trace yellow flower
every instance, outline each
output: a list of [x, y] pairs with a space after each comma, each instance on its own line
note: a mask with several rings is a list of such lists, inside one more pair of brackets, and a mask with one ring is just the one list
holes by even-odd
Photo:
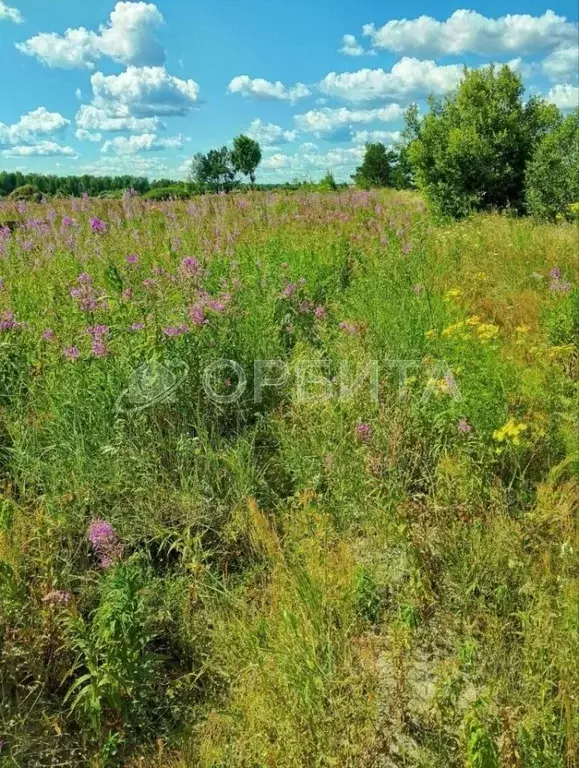
[[425, 332], [425, 337], [428, 338], [435, 338], [437, 335], [437, 330], [435, 329], [431, 329]]
[[461, 290], [458, 288], [454, 288], [449, 290], [445, 293], [444, 300], [448, 302], [453, 300], [456, 299], [461, 296]]
[[481, 322], [480, 316], [474, 315], [472, 316], [471, 316], [466, 320], [466, 324], [472, 327], [479, 325]]
[[493, 439], [499, 442], [509, 442], [515, 445], [520, 445], [520, 434], [527, 429], [527, 424], [522, 422], [518, 423], [511, 417], [502, 427], [493, 432]]
[[520, 325], [522, 326], [517, 326], [515, 329], [516, 332], [522, 334], [528, 333], [530, 331], [530, 327], [526, 325]]
[[499, 327], [493, 324], [486, 324], [482, 323], [476, 328], [478, 335], [479, 339], [484, 342], [493, 340], [497, 337], [499, 333]]
[[442, 336], [446, 337], [453, 335], [464, 327], [464, 322], [458, 322], [451, 325], [446, 328], [442, 331]]

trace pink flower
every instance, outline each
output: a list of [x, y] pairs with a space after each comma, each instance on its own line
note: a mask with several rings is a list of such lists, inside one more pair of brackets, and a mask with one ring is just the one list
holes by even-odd
[[72, 346], [64, 349], [64, 355], [69, 362], [73, 362], [80, 357], [80, 351], [77, 346]]
[[457, 429], [460, 433], [464, 434], [468, 434], [472, 431], [472, 427], [464, 417], [461, 417], [457, 423]]
[[360, 423], [356, 425], [356, 434], [358, 438], [361, 442], [367, 442], [371, 439], [372, 435], [372, 429], [370, 424], [366, 423]]

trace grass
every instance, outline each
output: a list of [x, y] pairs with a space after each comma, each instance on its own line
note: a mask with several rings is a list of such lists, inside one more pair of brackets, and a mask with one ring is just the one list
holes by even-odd
[[[571, 768], [577, 765], [579, 616], [577, 569], [577, 228], [488, 215], [449, 225], [435, 222], [414, 194], [350, 192], [208, 196], [191, 202], [77, 201], [28, 206], [3, 203], [0, 218], [12, 226], [0, 231], [0, 685], [0, 766], [62, 765], [226, 768], [435, 767]], [[231, 366], [204, 373], [217, 360], [232, 360], [244, 369], [245, 390]], [[145, 381], [145, 366], [165, 366], [164, 380]], [[277, 385], [260, 387], [258, 360], [273, 361], [264, 371]]]

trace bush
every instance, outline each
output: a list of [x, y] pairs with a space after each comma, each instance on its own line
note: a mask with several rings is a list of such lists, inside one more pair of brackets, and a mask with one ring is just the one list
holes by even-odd
[[42, 199], [42, 194], [38, 188], [32, 184], [28, 184], [15, 188], [9, 196], [10, 199], [17, 200], [33, 201], [38, 202]]
[[523, 88], [521, 78], [504, 65], [498, 72], [491, 66], [483, 69], [468, 71], [456, 92], [441, 102], [431, 101], [431, 110], [417, 130], [417, 137], [410, 143], [409, 154], [416, 182], [440, 213], [458, 218], [477, 210], [508, 209], [521, 210], [523, 206], [525, 167], [538, 138], [559, 119], [559, 110], [536, 99], [523, 103]]
[[142, 199], [147, 200], [164, 201], [174, 199], [188, 199], [191, 197], [191, 193], [187, 187], [175, 185], [174, 186], [160, 187], [152, 189], [142, 195]]
[[338, 189], [336, 182], [332, 173], [329, 170], [324, 177], [320, 181], [318, 185], [318, 189], [322, 191], [334, 191]]
[[526, 177], [526, 200], [529, 213], [540, 218], [555, 221], [559, 216], [570, 220], [576, 217], [573, 207], [579, 200], [579, 109], [576, 112], [566, 117], [554, 131], [544, 137], [539, 144], [527, 168]]

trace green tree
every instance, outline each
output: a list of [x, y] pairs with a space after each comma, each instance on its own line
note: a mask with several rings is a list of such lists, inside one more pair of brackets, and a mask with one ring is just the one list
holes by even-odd
[[527, 167], [526, 176], [526, 200], [529, 213], [544, 219], [554, 220], [560, 216], [567, 218], [573, 217], [570, 207], [573, 203], [579, 202], [579, 109], [561, 121], [555, 129], [545, 135], [539, 143], [534, 154]]
[[208, 190], [212, 192], [218, 192], [223, 191], [228, 192], [235, 186], [235, 171], [232, 165], [230, 151], [225, 146], [220, 149], [211, 150], [205, 155], [199, 153], [194, 156], [191, 166], [190, 180], [199, 189], [203, 191]]
[[455, 217], [463, 216], [474, 210], [489, 209], [522, 209], [524, 201], [524, 185], [525, 167], [537, 141], [552, 125], [555, 115], [552, 109], [535, 98], [524, 105], [522, 79], [506, 65], [497, 70], [492, 66], [466, 72], [456, 92], [441, 100], [430, 99], [430, 112], [418, 126], [413, 120], [407, 128], [416, 136], [409, 146], [409, 155], [415, 181], [441, 213]]
[[383, 144], [379, 142], [366, 144], [365, 155], [361, 166], [357, 168], [355, 173], [352, 177], [356, 185], [365, 189], [376, 187], [385, 187], [390, 185], [390, 165], [391, 157]]
[[255, 184], [255, 172], [262, 158], [262, 154], [260, 146], [258, 142], [245, 135], [240, 135], [233, 139], [233, 149], [231, 153], [231, 160], [234, 170], [250, 177], [251, 184]]
[[332, 173], [328, 170], [326, 174], [320, 181], [318, 185], [318, 189], [325, 191], [334, 191], [338, 189], [337, 184]]

